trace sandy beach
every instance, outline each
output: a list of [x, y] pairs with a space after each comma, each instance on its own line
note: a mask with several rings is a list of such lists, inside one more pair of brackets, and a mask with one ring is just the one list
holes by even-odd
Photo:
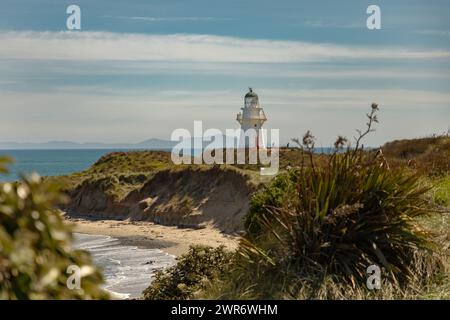
[[190, 245], [207, 245], [215, 247], [222, 245], [231, 250], [236, 249], [238, 242], [238, 237], [224, 234], [212, 227], [206, 227], [201, 229], [181, 228], [174, 226], [164, 226], [149, 222], [121, 220], [95, 220], [75, 218], [66, 218], [66, 221], [73, 226], [74, 232], [80, 233], [111, 236], [117, 238], [125, 245], [131, 245], [146, 248], [155, 248], [160, 249], [172, 255], [178, 256], [186, 252]]

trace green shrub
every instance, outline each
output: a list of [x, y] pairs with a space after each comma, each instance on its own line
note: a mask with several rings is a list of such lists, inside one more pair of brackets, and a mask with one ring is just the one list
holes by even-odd
[[[55, 185], [41, 182], [39, 176], [33, 175], [16, 183], [0, 183], [0, 299], [89, 299], [108, 298], [98, 285], [102, 283], [102, 277], [98, 270], [92, 266], [90, 256], [85, 252], [72, 249], [72, 235], [59, 213], [53, 208], [64, 200]], [[71, 265], [79, 266], [81, 273], [80, 289], [68, 289], [67, 280], [73, 274], [66, 272]], [[4, 158], [0, 163], [0, 171], [6, 171]]]
[[191, 246], [188, 252], [177, 259], [178, 260], [176, 265], [165, 270], [156, 273], [155, 278], [151, 284], [143, 293], [143, 297], [148, 300], [171, 299], [188, 299], [193, 297], [195, 293], [202, 289], [217, 276], [225, 271], [230, 261], [232, 254], [226, 251], [223, 246], [215, 248], [204, 246]]
[[248, 235], [256, 236], [260, 233], [261, 229], [258, 218], [266, 212], [268, 208], [281, 206], [295, 193], [295, 186], [296, 174], [294, 170], [288, 173], [282, 173], [267, 186], [265, 188], [263, 192], [259, 192], [252, 196], [250, 203], [249, 211], [244, 218], [244, 226], [248, 233]]

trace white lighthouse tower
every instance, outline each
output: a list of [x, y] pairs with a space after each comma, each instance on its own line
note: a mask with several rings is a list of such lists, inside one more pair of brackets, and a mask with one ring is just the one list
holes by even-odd
[[262, 134], [261, 129], [263, 124], [267, 119], [263, 110], [260, 106], [258, 95], [249, 87], [249, 92], [245, 95], [244, 102], [244, 107], [240, 109], [243, 111], [237, 114], [237, 120], [241, 126], [241, 137], [239, 143], [240, 146], [260, 148], [264, 148], [265, 146], [264, 138]]

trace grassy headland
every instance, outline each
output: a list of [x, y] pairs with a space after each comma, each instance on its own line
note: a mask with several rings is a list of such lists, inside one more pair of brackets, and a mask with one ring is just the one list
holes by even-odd
[[[209, 225], [227, 233], [240, 233], [243, 229], [243, 219], [249, 208], [250, 196], [270, 181], [272, 177], [259, 175], [259, 165], [173, 165], [169, 152], [157, 151], [130, 151], [128, 152], [114, 152], [104, 155], [87, 170], [64, 176], [46, 178], [62, 185], [63, 191], [68, 194], [70, 202], [62, 207], [69, 216], [109, 219], [125, 219], [155, 222], [161, 224], [195, 228]], [[298, 148], [280, 149], [280, 170], [301, 165], [300, 158], [301, 152]], [[326, 155], [314, 155], [315, 158], [322, 158]]]
[[66, 176], [51, 178], [62, 184], [65, 192], [69, 195], [70, 202], [62, 208], [72, 216], [90, 216], [100, 218], [152, 221], [160, 224], [190, 227], [199, 227], [211, 225], [226, 233], [234, 233], [242, 230], [242, 220], [248, 209], [250, 196], [260, 186], [261, 180], [255, 170], [243, 169], [232, 166], [184, 165], [173, 165], [169, 153], [156, 151], [134, 151], [132, 152], [115, 152], [105, 155], [86, 171]]

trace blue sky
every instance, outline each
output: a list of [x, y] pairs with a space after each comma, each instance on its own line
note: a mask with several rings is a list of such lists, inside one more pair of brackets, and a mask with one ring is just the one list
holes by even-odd
[[[447, 131], [450, 120], [450, 1], [265, 1], [111, 1], [77, 1], [1, 0], [0, 8], [0, 141], [41, 142], [51, 140], [69, 140], [83, 142], [136, 142], [152, 137], [167, 139], [175, 128], [192, 129], [194, 120], [203, 120], [205, 128], [234, 128], [239, 124], [234, 120], [248, 86], [252, 86], [259, 95], [268, 117], [267, 128], [279, 128], [284, 143], [310, 129], [318, 139], [318, 145], [330, 145], [338, 134], [352, 137], [355, 128], [365, 125], [364, 114], [372, 102], [379, 102], [381, 110], [379, 128], [368, 140], [367, 144], [378, 145], [388, 140], [428, 135]], [[74, 3], [81, 7], [82, 31], [66, 31], [66, 7]], [[366, 9], [371, 3], [381, 7], [382, 30], [369, 31], [366, 27]]]

